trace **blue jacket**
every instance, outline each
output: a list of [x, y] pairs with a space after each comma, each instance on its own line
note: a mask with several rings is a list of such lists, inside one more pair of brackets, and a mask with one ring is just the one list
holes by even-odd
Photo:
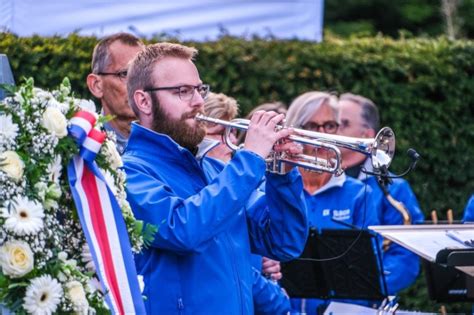
[[465, 207], [464, 211], [463, 222], [474, 222], [474, 195], [472, 195]]
[[[388, 291], [389, 294], [394, 295], [401, 290], [406, 288], [415, 282], [419, 272], [420, 267], [418, 256], [412, 252], [392, 242], [387, 251], [384, 252], [383, 258], [383, 262]], [[373, 190], [373, 197], [377, 204], [379, 211], [380, 221], [382, 225], [399, 225], [403, 224], [403, 218], [399, 212], [391, 205], [385, 197], [374, 176], [366, 176], [362, 172], [358, 178], [367, 183]], [[401, 178], [395, 178], [388, 188], [390, 195], [398, 201], [403, 203], [411, 215], [412, 223], [419, 223], [424, 221], [424, 216], [421, 210], [416, 197], [407, 181]], [[365, 166], [368, 170], [371, 168], [367, 165], [368, 159]]]
[[166, 135], [156, 133], [134, 123], [126, 151], [123, 157], [125, 170], [127, 174], [127, 189], [128, 199], [137, 218], [157, 226], [158, 230], [151, 248], [145, 250], [136, 260], [138, 272], [144, 276], [145, 288], [143, 294], [148, 297], [145, 303], [148, 314], [253, 314], [252, 289], [253, 280], [250, 256], [252, 252], [283, 261], [299, 256], [303, 250], [308, 232], [306, 212], [300, 175], [295, 170], [284, 176], [270, 174], [266, 176], [266, 193], [256, 190], [265, 174], [265, 161], [258, 156], [246, 150], [239, 151], [225, 167], [221, 162], [205, 157], [199, 161], [187, 150], [181, 147]]
[[[375, 206], [371, 188], [357, 180], [343, 174], [338, 177], [332, 177], [328, 183], [312, 194], [305, 191], [305, 197], [308, 209], [308, 218], [311, 226], [319, 230], [324, 229], [347, 229], [348, 227], [332, 220], [338, 220], [359, 227], [366, 228], [367, 226], [380, 224], [377, 212]], [[326, 306], [329, 301], [317, 299], [306, 299], [292, 298], [291, 303], [293, 311], [304, 312], [307, 314], [316, 314], [317, 310], [320, 306]], [[361, 304], [367, 304], [364, 300]]]

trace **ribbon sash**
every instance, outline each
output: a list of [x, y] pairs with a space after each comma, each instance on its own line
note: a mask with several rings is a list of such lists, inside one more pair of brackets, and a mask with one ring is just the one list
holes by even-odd
[[122, 216], [121, 209], [94, 160], [105, 138], [105, 134], [93, 128], [95, 121], [95, 115], [85, 111], [80, 111], [70, 120], [69, 135], [74, 138], [80, 147], [80, 153], [72, 158], [68, 166], [68, 176], [72, 194], [84, 233], [91, 252], [98, 276], [110, 310], [115, 314], [146, 314], [141, 294], [126, 225]]

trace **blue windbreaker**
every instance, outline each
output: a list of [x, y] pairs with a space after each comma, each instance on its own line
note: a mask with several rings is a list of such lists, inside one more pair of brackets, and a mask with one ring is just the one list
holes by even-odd
[[472, 195], [465, 207], [464, 211], [463, 222], [474, 222], [474, 195]]
[[[366, 228], [367, 226], [380, 224], [372, 195], [372, 189], [358, 180], [354, 179], [344, 174], [338, 177], [332, 177], [329, 182], [312, 194], [305, 191], [305, 197], [308, 209], [308, 217], [310, 226], [319, 230], [324, 229], [346, 229], [349, 228], [333, 220], [341, 221], [359, 227]], [[327, 306], [330, 301], [317, 299], [306, 299], [292, 298], [291, 303], [293, 311], [309, 314], [316, 314], [318, 308]], [[366, 301], [354, 301], [353, 302], [360, 304], [367, 304]]]
[[127, 178], [127, 196], [136, 217], [158, 227], [152, 246], [136, 258], [137, 271], [144, 276], [145, 288], [143, 293], [146, 297], [145, 306], [149, 314], [253, 314], [252, 289], [253, 278], [250, 257], [252, 252], [283, 261], [298, 257], [303, 250], [308, 233], [308, 226], [301, 179], [296, 169], [284, 176], [271, 174], [266, 175], [266, 193], [256, 190], [265, 174], [265, 161], [258, 156], [246, 150], [240, 150], [226, 166], [216, 160], [205, 157], [199, 161], [187, 150], [181, 147], [166, 135], [156, 133], [133, 123], [131, 133], [123, 159]]
[[[412, 252], [392, 242], [387, 251], [384, 252], [383, 258], [383, 262], [388, 291], [389, 295], [396, 295], [399, 291], [408, 287], [415, 282], [419, 272], [420, 265], [418, 256]], [[377, 204], [379, 211], [380, 223], [383, 225], [399, 225], [403, 224], [403, 218], [399, 212], [391, 205], [385, 197], [374, 176], [367, 176], [361, 172], [359, 179], [368, 184], [373, 190], [373, 197]], [[395, 178], [388, 188], [390, 195], [398, 201], [403, 203], [411, 215], [412, 223], [419, 223], [424, 221], [424, 216], [420, 208], [416, 197], [407, 181], [401, 178]], [[371, 170], [370, 160], [366, 159], [365, 168]]]

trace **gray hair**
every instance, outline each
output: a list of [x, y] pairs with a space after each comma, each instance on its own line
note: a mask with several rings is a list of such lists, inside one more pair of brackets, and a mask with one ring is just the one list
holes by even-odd
[[336, 121], [339, 123], [339, 110], [337, 106], [337, 97], [334, 95], [326, 92], [312, 91], [311, 92], [307, 92], [297, 97], [291, 104], [287, 113], [286, 118], [286, 125], [291, 126], [296, 128], [300, 128], [307, 123], [314, 114], [320, 107], [324, 105], [329, 106], [333, 113]]
[[126, 45], [134, 47], [144, 47], [143, 42], [138, 38], [131, 34], [122, 32], [105, 37], [98, 42], [95, 47], [93, 52], [91, 66], [92, 73], [97, 74], [101, 72], [104, 72], [111, 62], [109, 48], [114, 42], [119, 41]]
[[380, 127], [380, 121], [379, 112], [377, 107], [374, 102], [367, 98], [362, 96], [350, 93], [344, 93], [338, 98], [341, 100], [350, 101], [357, 104], [361, 107], [361, 117], [368, 128], [375, 130], [373, 131], [378, 131]]

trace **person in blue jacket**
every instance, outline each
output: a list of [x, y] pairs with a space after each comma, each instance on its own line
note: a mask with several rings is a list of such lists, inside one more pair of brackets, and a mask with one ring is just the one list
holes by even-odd
[[[127, 196], [136, 217], [159, 228], [150, 248], [145, 249], [136, 261], [138, 271], [144, 278], [145, 306], [148, 314], [252, 314], [253, 312], [251, 253], [256, 253], [275, 259], [286, 261], [299, 256], [303, 250], [308, 231], [306, 207], [303, 197], [301, 177], [295, 169], [282, 174], [266, 174], [266, 158], [272, 150], [293, 154], [301, 152], [301, 146], [286, 139], [291, 132], [290, 128], [280, 130], [275, 127], [285, 116], [274, 113], [258, 112], [252, 118], [244, 145], [227, 164], [208, 157], [196, 159], [197, 147], [204, 138], [206, 131], [203, 123], [194, 118], [202, 111], [204, 100], [210, 87], [202, 83], [197, 69], [192, 60], [197, 52], [194, 48], [168, 43], [149, 45], [135, 57], [128, 71], [127, 87], [130, 104], [139, 122], [133, 123], [127, 147], [123, 156], [125, 170], [127, 174]], [[257, 189], [265, 177], [265, 193]]]
[[[344, 174], [337, 176], [327, 172], [314, 172], [300, 169], [304, 185], [304, 193], [308, 209], [308, 216], [310, 227], [317, 230], [328, 229], [346, 229], [354, 226], [365, 228], [370, 225], [379, 225], [378, 217], [371, 195], [372, 189], [358, 180], [348, 177]], [[286, 119], [286, 124], [295, 128], [300, 128], [311, 131], [330, 134], [336, 134], [339, 126], [339, 112], [337, 106], [337, 97], [326, 92], [312, 91], [298, 96], [290, 105]], [[322, 313], [330, 301], [317, 299], [306, 299], [292, 298], [291, 302], [293, 311], [308, 314]], [[315, 155], [321, 158], [332, 158], [331, 153], [324, 149], [315, 149], [311, 147], [305, 147], [305, 154]], [[347, 300], [343, 302], [350, 302], [367, 305], [368, 301], [351, 301]]]
[[[367, 183], [373, 190], [373, 197], [379, 210], [380, 221], [382, 225], [418, 224], [425, 219], [416, 197], [407, 181], [401, 178], [393, 179], [387, 190], [390, 196], [386, 196], [374, 176], [367, 175], [360, 171], [362, 167], [370, 171], [372, 167], [369, 159], [361, 153], [342, 149], [343, 159], [343, 164], [346, 168], [346, 173]], [[363, 138], [374, 138], [379, 128], [379, 114], [376, 105], [370, 100], [361, 96], [349, 93], [340, 95], [339, 101], [341, 124], [338, 132], [342, 135]], [[419, 273], [419, 258], [413, 253], [394, 243], [390, 243], [385, 247], [383, 262], [389, 294], [394, 295], [414, 283]], [[393, 200], [399, 203], [394, 205]]]
[[466, 205], [465, 210], [464, 208], [463, 222], [470, 222], [470, 223], [474, 222], [474, 193], [470, 198]]

